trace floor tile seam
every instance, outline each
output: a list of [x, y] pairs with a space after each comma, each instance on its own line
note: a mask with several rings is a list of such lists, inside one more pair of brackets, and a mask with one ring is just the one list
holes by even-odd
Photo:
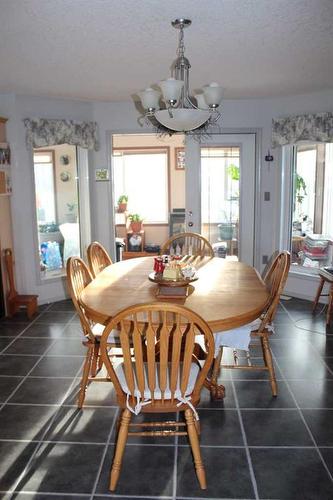
[[[213, 500], [212, 498], [208, 497], [196, 497], [190, 496], [192, 497], [181, 496], [177, 496], [177, 500]], [[248, 498], [247, 496], [246, 498], [242, 497], [237, 497], [239, 498], [233, 497], [214, 497], [214, 500], [254, 500], [254, 497]], [[278, 500], [280, 499], [276, 499], [274, 500]]]
[[327, 370], [331, 375], [333, 375], [333, 371], [328, 365], [325, 361], [325, 358], [321, 358], [321, 360], [323, 364]]
[[0, 351], [0, 354], [4, 353], [17, 339], [21, 337], [26, 330], [32, 325], [35, 323], [40, 314], [42, 314], [43, 313], [39, 313], [37, 317], [37, 318], [36, 318], [30, 322], [28, 324], [22, 331], [21, 333], [16, 336], [15, 337], [12, 342], [9, 343], [4, 349]]
[[52, 439], [50, 440], [44, 439], [46, 440], [40, 439], [16, 439], [4, 438], [0, 438], [0, 442], [10, 442], [25, 443], [48, 444], [72, 445], [98, 446], [105, 446], [106, 443], [104, 441], [102, 442], [78, 441], [68, 441]]
[[[136, 499], [138, 498], [144, 500], [173, 500], [172, 496], [164, 496], [166, 495], [155, 497], [157, 496], [144, 495], [146, 496], [140, 495], [128, 495], [116, 494], [112, 495], [111, 493], [104, 494], [98, 493], [94, 495], [94, 498], [98, 497], [102, 497], [103, 498], [107, 496], [111, 498], [132, 498]], [[205, 500], [205, 498], [203, 498], [203, 500]], [[202, 500], [202, 497], [201, 496], [201, 500]]]
[[[49, 357], [53, 357], [57, 358], [58, 357], [62, 357], [85, 358], [85, 356], [84, 354], [80, 355], [74, 354], [53, 354], [49, 355], [43, 354], [43, 358], [44, 356]], [[4, 355], [8, 356], [12, 356], [16, 357], [21, 356], [32, 357], [36, 357], [39, 355], [30, 354], [26, 354], [20, 353], [16, 354], [10, 353], [0, 353], [0, 356]], [[53, 342], [55, 342], [59, 340], [59, 339], [55, 338], [57, 339], [52, 339]]]
[[[107, 447], [116, 445], [116, 441], [101, 442], [79, 441], [48, 440], [5, 438], [0, 438], [0, 442], [7, 443], [23, 443], [46, 444], [72, 445], [87, 446], [102, 446]], [[272, 450], [277, 449], [311, 449], [316, 450], [317, 448], [333, 449], [333, 446], [325, 445], [318, 446], [312, 445], [248, 445], [248, 449], [268, 449]], [[147, 443], [127, 442], [125, 446], [132, 447], [163, 447], [174, 448], [176, 443], [163, 444], [165, 443], [153, 443], [145, 442]], [[201, 442], [200, 443], [200, 448], [207, 449], [222, 449], [226, 450], [241, 449], [245, 449], [245, 445], [207, 445]], [[189, 448], [190, 444], [177, 443], [178, 448]]]
[[284, 310], [284, 311], [288, 316], [292, 322], [294, 324], [295, 324], [295, 320], [296, 321], [292, 315], [283, 303], [280, 301], [279, 303], [282, 307]]
[[[172, 500], [176, 500], [177, 494], [177, 487], [178, 481], [177, 483], [178, 465], [178, 453], [179, 437], [175, 435], [174, 444], [174, 460], [173, 471], [172, 478], [173, 476]], [[180, 422], [180, 415], [179, 413], [180, 412], [176, 413], [176, 422]], [[199, 445], [200, 447], [200, 442]]]
[[[53, 339], [62, 340], [65, 342], [67, 342], [71, 340], [85, 340], [85, 337], [73, 336], [51, 335], [49, 336], [40, 336], [24, 335], [20, 338], [34, 340], [46, 340]], [[0, 339], [3, 338], [9, 338], [7, 337], [1, 336]]]
[[[49, 346], [45, 351], [44, 353], [40, 355], [32, 367], [28, 372], [22, 379], [16, 387], [3, 403], [1, 403], [0, 408], [0, 412], [7, 403], [15, 394], [23, 384], [28, 377], [29, 377], [33, 370], [37, 367], [39, 363], [47, 354], [50, 349], [56, 344], [57, 340], [58, 339], [54, 339]], [[81, 370], [81, 366], [80, 369], [75, 375]]]
[[[8, 402], [7, 401], [6, 406], [41, 406], [54, 407], [73, 408], [77, 408], [77, 404], [70, 404], [52, 403], [28, 403], [12, 402]], [[115, 405], [86, 405], [85, 408], [88, 409], [116, 409], [119, 407]]]
[[[56, 409], [47, 426], [40, 439], [39, 440], [23, 470], [17, 479], [15, 485], [14, 489], [18, 488], [17, 487], [24, 478], [27, 472], [29, 472], [29, 468], [41, 447], [43, 443], [43, 439], [44, 439], [51, 428], [61, 408], [61, 403], [65, 401], [69, 395], [71, 390], [74, 388], [74, 380], [68, 388], [66, 392], [61, 401], [60, 406]], [[77, 373], [81, 372], [82, 367], [81, 365]]]
[[259, 495], [257, 483], [256, 478], [254, 472], [252, 461], [249, 449], [243, 421], [239, 405], [238, 398], [233, 380], [231, 384], [233, 392], [237, 410], [238, 410], [238, 415], [241, 431], [242, 436], [244, 444], [247, 461], [248, 466], [250, 474], [250, 477], [255, 498], [257, 500], [259, 499]]
[[319, 359], [331, 375], [333, 375], [333, 371], [325, 362], [323, 357], [321, 357], [318, 351], [314, 345], [310, 342], [309, 343], [312, 351], [316, 353], [319, 357]]
[[[31, 375], [33, 376], [29, 376], [26, 378], [33, 379], [73, 379], [73, 376], [49, 376], [35, 375]], [[24, 375], [12, 375], [0, 374], [0, 378], [23, 378], [26, 376]]]
[[5, 356], [18, 357], [38, 357], [39, 359], [40, 355], [39, 353], [39, 355], [35, 354], [26, 354], [22, 353], [18, 354], [8, 353], [3, 353], [5, 354], [0, 353], [0, 359]]
[[[22, 337], [25, 331], [27, 331], [30, 326], [31, 328], [31, 325], [36, 324], [37, 320], [38, 317], [43, 314], [43, 312], [38, 315], [36, 319], [35, 319], [31, 322], [28, 325], [25, 329], [23, 329], [21, 333], [15, 337], [13, 341], [9, 343], [9, 345], [3, 350], [0, 353], [1, 354], [5, 353], [5, 352], [17, 339], [21, 338], [25, 338], [26, 337]], [[62, 331], [64, 331], [65, 328], [70, 321], [69, 321], [64, 324], [64, 327]], [[73, 319], [74, 316], [75, 318], [75, 314], [74, 313], [71, 319]], [[46, 340], [48, 339], [43, 338]], [[49, 308], [51, 306], [50, 304]]]
[[107, 439], [106, 444], [105, 442], [104, 448], [100, 462], [96, 475], [96, 476], [92, 489], [90, 500], [92, 500], [95, 495], [99, 480], [103, 467], [108, 450], [111, 441], [111, 437], [115, 427], [118, 418], [119, 412], [119, 408], [115, 413]]
[[[61, 403], [56, 404], [55, 402], [54, 404], [48, 403], [28, 403], [12, 402], [8, 402], [7, 401], [6, 406], [25, 406], [32, 407], [30, 406], [43, 407], [58, 407], [62, 406]], [[70, 406], [76, 407], [76, 405], [72, 405]]]
[[[34, 375], [30, 375], [26, 378], [33, 379], [55, 379], [57, 380], [66, 379], [64, 380], [69, 379], [73, 380], [74, 379], [74, 375], [72, 376], [50, 376]], [[76, 378], [75, 380], [77, 380]]]
[[[333, 483], [333, 477], [321, 453], [309, 426], [307, 423], [305, 418], [299, 406], [296, 398], [287, 380], [284, 381], [292, 397], [296, 406], [299, 411], [300, 416], [303, 423], [306, 428], [311, 440], [314, 444], [319, 457], [332, 483]], [[278, 367], [280, 369], [279, 365], [276, 359], [273, 354], [274, 361], [275, 363]]]
[[52, 348], [56, 341], [53, 341], [43, 355], [40, 356], [36, 362], [28, 372], [22, 379], [21, 381], [7, 398], [1, 405], [0, 408], [0, 412], [7, 403], [15, 394], [20, 388], [31, 373], [36, 367], [43, 358], [47, 352], [48, 350]]
[[[305, 382], [311, 380], [319, 381], [327, 379], [328, 381], [333, 380], [333, 376], [332, 378], [328, 378], [326, 374], [321, 377], [316, 378], [314, 377], [316, 376], [311, 374], [311, 378], [297, 378], [285, 376], [285, 375], [280, 378], [276, 378], [277, 381], [284, 382], [285, 380], [296, 381], [303, 381]], [[261, 383], [267, 382], [267, 380], [259, 379], [233, 379], [234, 382], [263, 382]], [[230, 380], [227, 381], [230, 382]]]
[[70, 493], [48, 492], [29, 490], [16, 490], [10, 489], [8, 490], [0, 490], [0, 494], [17, 494], [15, 493], [26, 495], [50, 495], [62, 497], [66, 498], [77, 497], [85, 497], [89, 500], [90, 494], [80, 493]]

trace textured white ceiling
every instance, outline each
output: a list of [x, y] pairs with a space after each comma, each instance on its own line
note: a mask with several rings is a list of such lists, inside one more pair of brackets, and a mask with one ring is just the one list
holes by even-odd
[[169, 68], [175, 57], [178, 33], [171, 27], [170, 21], [177, 17], [189, 17], [193, 24], [185, 33], [186, 54], [191, 63], [191, 87], [196, 88], [215, 80], [225, 87], [226, 98], [243, 98], [279, 96], [333, 88], [333, 0], [94, 0], [0, 0], [0, 92], [13, 92], [26, 94], [115, 101], [129, 100], [134, 93], [169, 76]]

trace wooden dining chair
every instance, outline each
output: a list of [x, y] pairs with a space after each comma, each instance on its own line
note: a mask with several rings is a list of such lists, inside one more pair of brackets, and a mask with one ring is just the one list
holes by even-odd
[[95, 241], [90, 244], [87, 249], [87, 255], [88, 263], [92, 276], [95, 277], [106, 267], [112, 264], [112, 260], [104, 247], [100, 243]]
[[[126, 308], [114, 317], [107, 325], [101, 339], [101, 354], [108, 373], [115, 387], [118, 403], [122, 411], [117, 441], [110, 476], [110, 491], [115, 490], [119, 476], [125, 447], [128, 436], [188, 436], [192, 450], [197, 477], [201, 488], [206, 489], [205, 469], [202, 461], [198, 436], [200, 431], [195, 408], [200, 400], [200, 393], [213, 359], [214, 349], [214, 339], [209, 326], [200, 316], [181, 305], [160, 302], [151, 304], [136, 305]], [[141, 413], [185, 413], [185, 421], [135, 423], [131, 423], [132, 416]], [[111, 361], [108, 353], [110, 332], [118, 328], [123, 357], [123, 362], [116, 364]], [[195, 337], [199, 334], [204, 336], [207, 348], [207, 355], [201, 367], [195, 356]]]
[[[272, 261], [271, 265], [265, 274], [264, 281], [269, 293], [269, 300], [264, 311], [258, 319], [249, 324], [239, 328], [215, 334], [215, 356], [211, 379], [211, 384], [213, 387], [213, 395], [218, 397], [224, 396], [218, 393], [222, 387], [217, 384], [218, 375], [223, 368], [268, 371], [270, 383], [273, 396], [277, 396], [277, 386], [269, 339], [270, 335], [274, 332], [273, 322], [279, 302], [280, 297], [285, 285], [287, 279], [290, 266], [290, 252], [284, 251], [278, 254]], [[259, 337], [264, 364], [263, 366], [252, 364], [248, 349], [250, 340], [255, 337]], [[224, 347], [231, 347], [234, 351], [234, 364], [224, 364], [222, 361]], [[237, 350], [246, 350], [246, 363], [240, 365]], [[217, 394], [214, 394], [214, 387], [217, 392]]]
[[[70, 292], [72, 300], [79, 317], [83, 334], [85, 338], [82, 343], [87, 347], [87, 352], [84, 364], [78, 399], [78, 407], [81, 409], [84, 403], [87, 386], [91, 381], [98, 382], [110, 382], [109, 377], [98, 377], [96, 376], [102, 365], [102, 361], [100, 355], [100, 339], [104, 329], [104, 325], [96, 323], [89, 319], [80, 301], [80, 296], [85, 287], [93, 280], [93, 278], [88, 268], [82, 259], [78, 257], [68, 257], [66, 268], [67, 272], [67, 282]], [[119, 339], [117, 331], [111, 331], [109, 341], [110, 347], [119, 347]]]
[[201, 235], [197, 233], [187, 232], [185, 233], [179, 233], [174, 235], [165, 242], [162, 246], [160, 252], [161, 255], [172, 254], [176, 254], [205, 257], [204, 256], [214, 257], [214, 252], [212, 247], [209, 241]]

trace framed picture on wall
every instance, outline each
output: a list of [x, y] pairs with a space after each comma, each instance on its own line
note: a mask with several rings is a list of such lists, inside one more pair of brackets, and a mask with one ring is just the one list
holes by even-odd
[[185, 168], [185, 149], [180, 147], [176, 147], [175, 150], [175, 169], [178, 170], [184, 170]]

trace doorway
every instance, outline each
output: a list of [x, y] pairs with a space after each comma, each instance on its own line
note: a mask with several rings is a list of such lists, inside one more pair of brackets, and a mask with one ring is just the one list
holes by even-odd
[[[170, 137], [158, 137], [154, 134], [112, 134], [112, 174], [115, 205], [114, 216], [117, 239], [124, 241], [126, 256], [128, 251], [146, 252], [157, 251], [167, 238], [177, 232], [190, 231], [201, 233], [209, 240], [217, 257], [238, 259], [253, 265], [254, 246], [256, 136], [256, 134], [216, 134], [201, 143], [195, 141], [193, 137], [176, 134]], [[143, 221], [141, 238], [129, 242], [132, 233], [130, 222], [133, 214], [138, 215]], [[127, 201], [126, 209], [120, 208], [121, 202], [124, 197]]]

